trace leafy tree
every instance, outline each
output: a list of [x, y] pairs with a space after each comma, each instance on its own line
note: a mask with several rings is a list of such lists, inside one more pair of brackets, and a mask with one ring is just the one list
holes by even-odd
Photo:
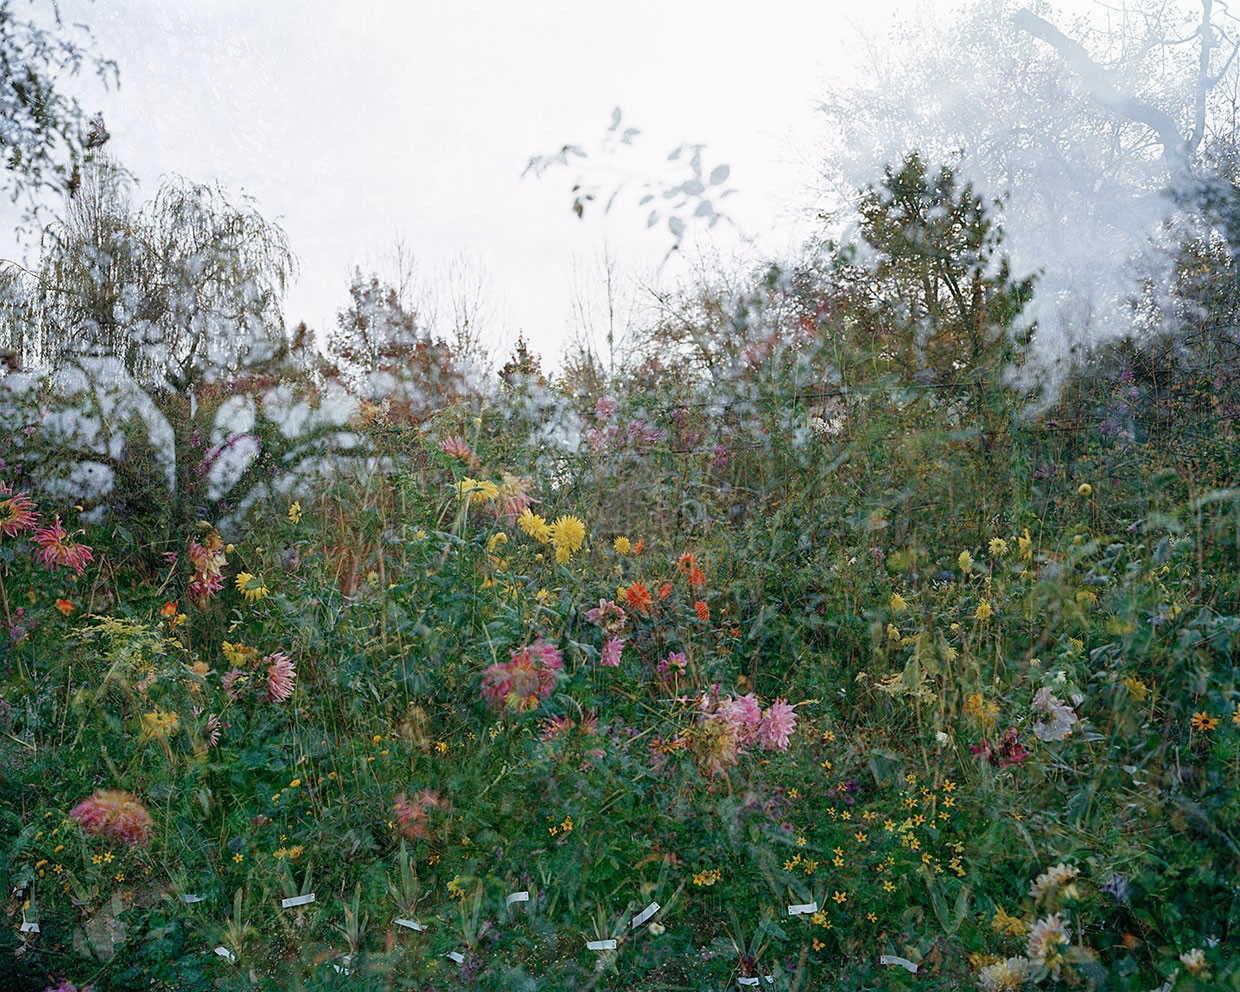
[[39, 194], [48, 190], [73, 191], [80, 181], [80, 168], [87, 153], [107, 141], [107, 132], [100, 117], [88, 118], [77, 100], [63, 91], [63, 77], [78, 74], [87, 66], [106, 84], [118, 81], [117, 65], [92, 52], [90, 34], [75, 24], [76, 39], [61, 18], [58, 6], [50, 4], [52, 24], [22, 15], [20, 1], [0, 0], [0, 155], [4, 165], [0, 177], [0, 190], [7, 191], [14, 203], [24, 200], [31, 210]]

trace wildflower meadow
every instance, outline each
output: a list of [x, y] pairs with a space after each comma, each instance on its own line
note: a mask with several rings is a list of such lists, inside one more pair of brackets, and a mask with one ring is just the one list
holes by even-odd
[[[1240, 988], [1240, 281], [1233, 206], [1179, 242], [1167, 294], [1124, 301], [1129, 331], [1045, 361], [1041, 274], [1015, 270], [1005, 252], [1002, 211], [947, 165], [909, 153], [853, 189], [852, 227], [824, 229], [790, 258], [743, 266], [707, 265], [618, 339], [544, 356], [522, 338], [493, 362], [465, 340], [434, 334], [394, 287], [359, 273], [329, 335], [286, 326], [279, 304], [293, 258], [283, 232], [225, 189], [173, 179], [139, 207], [120, 169], [100, 153], [66, 176], [75, 196], [30, 268], [3, 268], [0, 303], [0, 991], [252, 990], [716, 992], [727, 989], [1181, 992]], [[698, 219], [727, 172], [681, 190]], [[579, 217], [595, 196], [574, 185]]]

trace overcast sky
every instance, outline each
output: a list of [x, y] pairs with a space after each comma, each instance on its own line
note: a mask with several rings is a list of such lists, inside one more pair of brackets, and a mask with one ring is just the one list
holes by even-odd
[[[352, 266], [381, 267], [398, 238], [403, 240], [431, 282], [451, 259], [463, 256], [489, 276], [495, 331], [509, 340], [491, 346], [505, 351], [519, 330], [553, 363], [571, 329], [575, 275], [609, 241], [624, 270], [649, 279], [670, 245], [664, 226], [647, 233], [635, 196], [623, 197], [610, 216], [573, 217], [569, 189], [575, 173], [555, 170], [542, 179], [520, 177], [530, 157], [576, 141], [590, 150], [603, 138], [615, 106], [623, 108], [625, 123], [642, 129], [643, 167], [673, 175], [663, 156], [681, 142], [703, 143], [708, 164], [729, 163], [736, 195], [722, 203], [752, 246], [776, 252], [805, 233], [822, 124], [813, 108], [832, 78], [846, 77], [863, 49], [858, 38], [894, 35], [922, 4], [907, 0], [868, 0], [861, 11], [845, 15], [843, 3], [770, 0], [763, 4], [717, 0], [631, 0], [623, 4], [560, 0], [510, 2], [393, 0], [60, 0], [64, 19], [90, 25], [100, 51], [119, 63], [120, 90], [91, 93], [85, 105], [104, 109], [113, 153], [152, 194], [161, 175], [175, 173], [245, 192], [286, 229], [302, 267], [288, 298], [287, 317], [324, 330], [345, 302]], [[736, 239], [720, 227], [718, 245], [731, 252]], [[677, 274], [675, 262], [661, 272], [665, 282]], [[612, 173], [592, 173], [606, 185]]]

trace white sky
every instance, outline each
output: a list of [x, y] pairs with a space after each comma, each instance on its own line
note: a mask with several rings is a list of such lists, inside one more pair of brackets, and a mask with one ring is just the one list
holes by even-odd
[[518, 330], [553, 364], [570, 330], [574, 259], [580, 267], [610, 241], [624, 270], [650, 273], [669, 247], [666, 229], [648, 233], [632, 195], [612, 215], [579, 221], [570, 213], [572, 173], [560, 169], [543, 179], [519, 178], [529, 158], [573, 141], [594, 148], [619, 105], [656, 165], [680, 142], [704, 143], [708, 164], [729, 163], [738, 194], [721, 204], [761, 249], [776, 250], [799, 240], [796, 220], [810, 212], [819, 124], [814, 108], [829, 75], [846, 74], [858, 49], [858, 30], [884, 37], [922, 5], [911, 0], [869, 0], [854, 14], [835, 0], [674, 0], [598, 4], [587, 0], [96, 0], [61, 0], [62, 16], [91, 26], [100, 52], [119, 63], [120, 91], [90, 94], [84, 105], [104, 110], [113, 153], [152, 194], [161, 175], [175, 173], [253, 195], [263, 213], [283, 225], [302, 266], [285, 314], [324, 332], [346, 300], [351, 268], [378, 264], [402, 237], [427, 279], [462, 253], [489, 274], [498, 317], [493, 348], [502, 363]]

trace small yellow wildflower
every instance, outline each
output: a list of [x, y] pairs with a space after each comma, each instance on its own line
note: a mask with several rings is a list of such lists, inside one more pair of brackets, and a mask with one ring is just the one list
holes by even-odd
[[907, 610], [908, 604], [899, 593], [893, 593], [890, 602], [890, 607], [893, 612], [901, 612]]
[[302, 509], [299, 501], [294, 501], [290, 506], [288, 512], [288, 517], [291, 522], [295, 524], [299, 523], [302, 515]]
[[140, 736], [144, 739], [166, 740], [179, 730], [179, 715], [175, 712], [157, 710], [142, 715]]
[[987, 600], [982, 600], [977, 607], [974, 613], [976, 619], [984, 621], [989, 619], [993, 614], [992, 608]]
[[508, 544], [508, 538], [504, 532], [497, 532], [488, 539], [487, 544], [487, 551], [492, 553], [499, 547]]
[[1092, 495], [1092, 486], [1087, 483], [1083, 483], [1078, 488], [1078, 495], [1084, 498], [1087, 498]]
[[613, 547], [616, 552], [621, 555], [627, 555], [631, 550], [632, 545], [630, 541], [627, 537], [622, 536], [615, 538], [613, 543]]
[[960, 552], [957, 561], [962, 571], [969, 572], [974, 564], [974, 560], [968, 550]]
[[1021, 558], [1029, 561], [1032, 557], [1032, 547], [1033, 543], [1028, 528], [1025, 528], [1023, 534], [1018, 537], [1018, 552]]
[[1002, 538], [996, 537], [990, 540], [989, 545], [989, 552], [991, 556], [997, 558], [1005, 556], [1009, 549], [1007, 541]]

